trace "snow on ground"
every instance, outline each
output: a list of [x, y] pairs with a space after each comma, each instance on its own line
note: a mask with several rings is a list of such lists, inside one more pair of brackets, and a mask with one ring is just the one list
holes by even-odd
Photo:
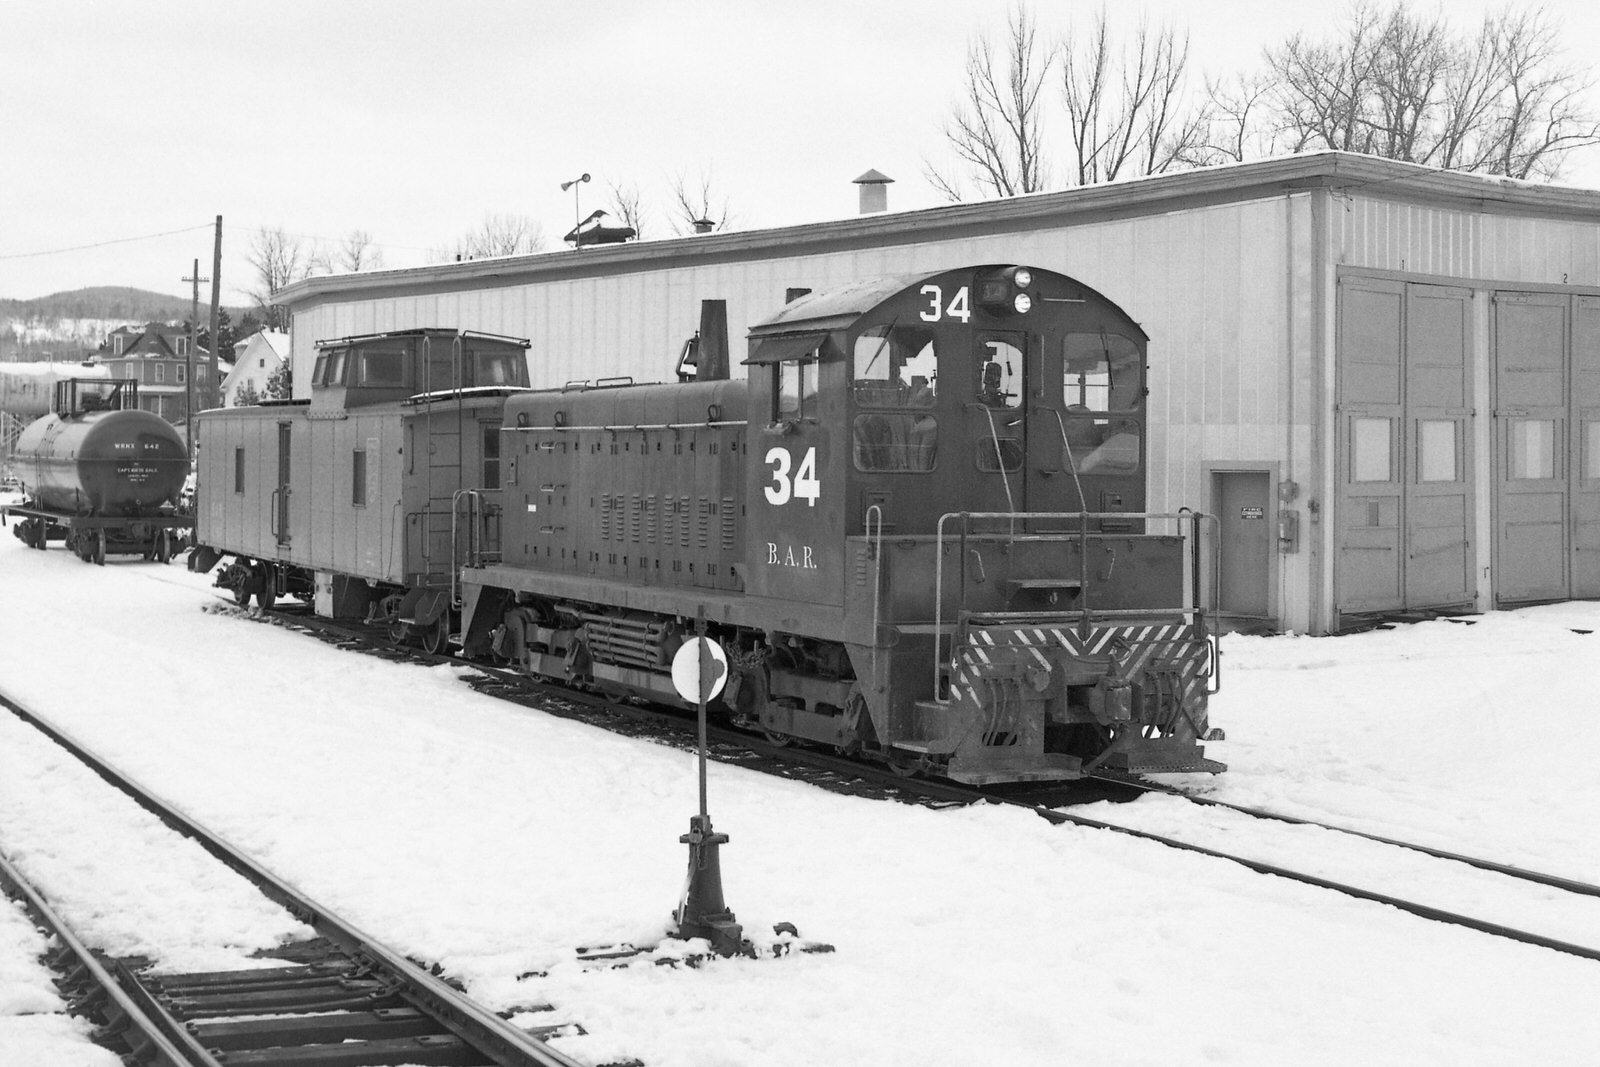
[[[1600, 964], [1464, 931], [1104, 831], [1052, 826], [1024, 811], [991, 807], [942, 811], [843, 797], [736, 768], [712, 765], [710, 793], [728, 903], [754, 935], [787, 920], [837, 952], [684, 966], [579, 964], [575, 946], [661, 939], [680, 889], [688, 850], [678, 841], [697, 805], [693, 757], [475, 695], [451, 669], [392, 665], [239, 616], [178, 567], [117, 560], [101, 569], [0, 537], [0, 683], [305, 890], [399, 950], [440, 964], [493, 1009], [552, 1003], [530, 1022], [578, 1021], [591, 1033], [559, 1044], [588, 1063], [632, 1055], [655, 1067], [734, 1065], [1063, 1064], [1591, 1064], [1600, 1045]], [[1600, 841], [1588, 830], [1600, 791], [1588, 757], [1600, 740], [1600, 700], [1583, 684], [1600, 646], [1600, 605], [1557, 606], [1333, 639], [1230, 637], [1212, 719], [1231, 739], [1211, 747], [1231, 772], [1196, 782], [1216, 795], [1600, 881]], [[1149, 799], [1090, 816], [1210, 827], [1231, 846], [1271, 851], [1281, 830]], [[7, 760], [0, 778], [0, 846], [38, 832], [13, 795], [78, 788], [28, 757]], [[140, 938], [172, 969], [161, 945], [197, 945], [194, 920], [129, 900], [127, 931], [98, 927], [109, 945]], [[121, 820], [95, 816], [58, 825], [90, 854], [120, 848]], [[247, 908], [203, 936], [241, 951], [269, 934]], [[19, 861], [68, 907], [85, 874]], [[1347, 852], [1338, 863], [1384, 879], [1388, 857]], [[1539, 920], [1600, 938], [1586, 913]]]

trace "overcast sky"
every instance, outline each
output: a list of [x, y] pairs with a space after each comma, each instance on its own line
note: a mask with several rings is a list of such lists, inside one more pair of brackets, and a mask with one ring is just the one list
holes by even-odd
[[[854, 215], [857, 176], [871, 167], [889, 175], [892, 210], [943, 203], [924, 178], [925, 161], [941, 158], [940, 126], [958, 92], [964, 54], [975, 32], [1003, 29], [1008, 4], [975, 0], [625, 0], [558, 3], [545, 0], [229, 0], [0, 0], [0, 297], [33, 297], [89, 285], [129, 285], [184, 296], [193, 260], [210, 276], [213, 217], [224, 216], [223, 302], [243, 304], [256, 281], [244, 258], [257, 228], [281, 228], [305, 241], [335, 244], [354, 229], [370, 232], [391, 268], [418, 265], [492, 214], [525, 214], [540, 223], [550, 249], [581, 214], [606, 204], [608, 184], [638, 184], [647, 208], [646, 238], [672, 235], [668, 210], [674, 178], [707, 176], [745, 229]], [[1151, 0], [1141, 9], [1189, 30], [1191, 76], [1258, 65], [1261, 49], [1298, 30], [1325, 32], [1345, 8], [1272, 0]], [[1591, 0], [1547, 0], [1575, 44], [1600, 40], [1600, 7]], [[1041, 28], [1052, 33], [1088, 23], [1099, 4], [1034, 0]], [[1600, 189], [1600, 148], [1573, 158], [1567, 182]], [[1455, 0], [1444, 6], [1459, 27], [1475, 26], [1488, 2]], [[1141, 10], [1130, 3], [1112, 14], [1113, 26], [1130, 27]], [[586, 171], [595, 179], [574, 196], [558, 186]]]

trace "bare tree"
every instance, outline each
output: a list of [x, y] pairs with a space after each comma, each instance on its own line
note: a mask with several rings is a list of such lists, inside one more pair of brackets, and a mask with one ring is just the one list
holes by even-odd
[[625, 185], [612, 182], [609, 187], [614, 217], [624, 225], [633, 229], [637, 238], [643, 238], [645, 230], [645, 217], [641, 192], [637, 184], [631, 182]]
[[381, 250], [367, 231], [357, 228], [346, 235], [339, 250], [339, 266], [344, 270], [352, 273], [367, 270], [381, 269], [383, 264]]
[[1179, 162], [1200, 167], [1267, 157], [1283, 150], [1280, 131], [1262, 116], [1269, 107], [1269, 98], [1275, 88], [1275, 82], [1263, 72], [1240, 72], [1226, 81], [1208, 81], [1206, 91], [1207, 104], [1196, 113], [1202, 125], [1192, 141], [1181, 149]]
[[719, 231], [729, 228], [737, 220], [731, 209], [731, 201], [725, 196], [718, 196], [714, 191], [713, 179], [709, 171], [701, 171], [697, 186], [691, 186], [684, 174], [680, 173], [672, 183], [673, 207], [672, 223], [675, 233], [683, 235], [707, 231]]
[[1055, 49], [1039, 42], [1035, 20], [1020, 3], [1010, 13], [1000, 54], [988, 34], [977, 37], [968, 48], [961, 98], [943, 127], [943, 137], [958, 161], [960, 172], [950, 173], [925, 163], [925, 173], [931, 184], [952, 201], [963, 200], [966, 179], [974, 180], [982, 192], [1003, 197], [1039, 191], [1047, 187], [1048, 175], [1043, 156], [1043, 111], [1040, 95], [1055, 59]]
[[460, 260], [534, 253], [543, 250], [545, 243], [542, 227], [526, 215], [487, 214], [480, 226], [464, 234], [446, 249], [434, 250], [430, 255], [437, 260]]
[[271, 229], [263, 227], [255, 232], [246, 259], [257, 272], [257, 286], [249, 293], [269, 328], [284, 329], [283, 310], [275, 305], [275, 294], [289, 284], [306, 276], [309, 265], [299, 239], [289, 235], [280, 227]]
[[1127, 174], [1157, 174], [1186, 161], [1196, 145], [1204, 140], [1206, 116], [1202, 111], [1185, 112], [1183, 92], [1188, 56], [1188, 40], [1166, 23], [1153, 30], [1142, 20], [1129, 47], [1114, 53], [1103, 8], [1087, 36], [1069, 38], [1060, 50], [1062, 69], [1062, 93], [1067, 115], [1077, 185], [1111, 180]]
[[1519, 177], [1555, 177], [1569, 151], [1600, 142], [1600, 121], [1587, 99], [1593, 85], [1584, 67], [1563, 62], [1558, 29], [1541, 10], [1505, 11], [1487, 16], [1475, 36], [1454, 35], [1440, 16], [1414, 15], [1403, 0], [1385, 11], [1362, 0], [1334, 39], [1314, 43], [1298, 35], [1266, 54], [1276, 84], [1269, 123], [1281, 132], [1285, 147], [1340, 149], [1454, 169]]

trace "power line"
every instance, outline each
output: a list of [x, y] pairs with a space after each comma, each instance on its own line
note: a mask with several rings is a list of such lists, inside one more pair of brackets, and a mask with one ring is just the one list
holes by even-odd
[[88, 244], [57, 249], [24, 253], [0, 254], [0, 260], [10, 260], [41, 257], [99, 248], [113, 245], [147, 240], [211, 229], [212, 223], [160, 233], [140, 236], [114, 239]]

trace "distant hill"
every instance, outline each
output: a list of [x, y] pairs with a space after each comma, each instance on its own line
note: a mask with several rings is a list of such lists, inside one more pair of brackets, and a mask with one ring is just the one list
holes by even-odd
[[[191, 307], [190, 299], [129, 287], [101, 286], [62, 292], [27, 300], [0, 299], [0, 319], [38, 321], [66, 319], [119, 320], [131, 325], [154, 321], [161, 322], [188, 319]], [[209, 311], [208, 295], [200, 306]]]
[[[91, 355], [112, 331], [122, 326], [140, 326], [150, 322], [179, 323], [187, 320], [191, 312], [191, 299], [129, 287], [101, 286], [62, 292], [29, 300], [0, 299], [0, 360], [25, 359], [77, 359]], [[208, 293], [199, 305], [199, 325], [204, 329], [209, 317]], [[223, 308], [234, 325], [242, 322], [247, 308]]]

